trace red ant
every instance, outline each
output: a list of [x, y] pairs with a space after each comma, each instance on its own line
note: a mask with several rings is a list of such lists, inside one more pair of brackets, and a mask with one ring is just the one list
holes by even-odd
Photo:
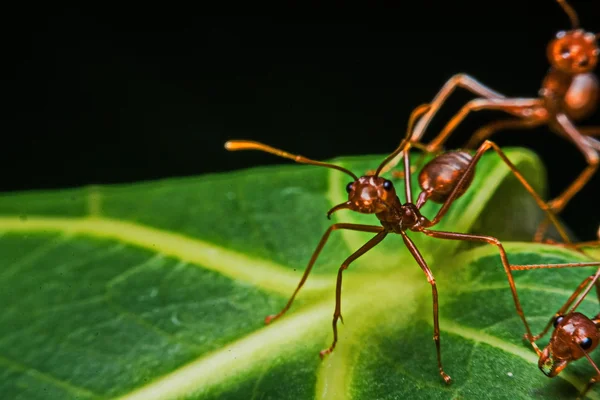
[[[465, 147], [474, 148], [476, 144], [490, 137], [494, 133], [503, 129], [530, 128], [546, 125], [553, 131], [571, 141], [585, 157], [588, 166], [559, 196], [547, 203], [553, 213], [560, 213], [574, 195], [588, 182], [596, 171], [600, 162], [600, 141], [588, 136], [600, 134], [600, 126], [578, 128], [572, 123], [588, 116], [596, 109], [599, 89], [598, 79], [592, 72], [597, 65], [600, 52], [597, 42], [600, 34], [589, 33], [579, 28], [579, 19], [573, 8], [564, 0], [556, 0], [570, 18], [572, 26], [571, 30], [558, 32], [547, 48], [547, 56], [551, 66], [544, 79], [538, 98], [509, 98], [477, 81], [469, 75], [459, 74], [450, 78], [431, 102], [431, 108], [416, 125], [411, 139], [412, 145], [421, 148], [430, 153], [438, 153], [451, 133], [471, 111], [490, 110], [501, 110], [518, 118], [493, 122], [477, 130]], [[470, 101], [451, 119], [438, 135], [427, 145], [418, 143], [431, 120], [456, 87], [462, 87], [481, 97]], [[547, 221], [540, 226], [535, 237], [538, 242], [542, 239], [547, 227]], [[400, 155], [388, 169], [398, 163]]]
[[[557, 376], [570, 362], [586, 357], [596, 372], [578, 396], [582, 398], [594, 384], [600, 380], [600, 370], [588, 354], [596, 348], [600, 340], [600, 313], [590, 319], [581, 313], [575, 311], [594, 286], [600, 301], [600, 268], [595, 274], [584, 279], [560, 309], [552, 317], [541, 333], [530, 338], [531, 343], [539, 357], [538, 367], [545, 375], [551, 378]], [[588, 262], [590, 263], [533, 265], [523, 266], [512, 266], [512, 270], [521, 270], [543, 268], [559, 268], [568, 267], [599, 266], [600, 262]], [[541, 352], [534, 342], [544, 336], [549, 330], [552, 325], [554, 330], [547, 346]]]
[[[321, 357], [333, 351], [338, 340], [337, 321], [341, 318], [341, 296], [343, 271], [353, 262], [378, 244], [390, 233], [399, 234], [410, 252], [421, 268], [432, 288], [433, 304], [434, 339], [436, 347], [439, 373], [447, 384], [452, 380], [443, 370], [440, 349], [440, 332], [438, 318], [438, 292], [434, 276], [414, 243], [405, 231], [419, 232], [434, 238], [488, 243], [497, 247], [510, 285], [517, 311], [524, 323], [530, 338], [531, 333], [525, 320], [517, 294], [506, 252], [498, 239], [488, 236], [440, 231], [429, 229], [441, 220], [455, 200], [465, 193], [473, 179], [476, 164], [487, 150], [493, 149], [509, 167], [513, 173], [535, 199], [542, 209], [545, 205], [518, 170], [495, 144], [486, 140], [473, 156], [465, 151], [450, 151], [437, 156], [423, 167], [419, 175], [419, 183], [422, 190], [414, 204], [410, 176], [410, 162], [407, 149], [408, 141], [415, 120], [430, 108], [428, 104], [417, 108], [412, 112], [408, 125], [407, 137], [393, 153], [386, 157], [373, 174], [368, 174], [359, 178], [352, 172], [340, 166], [310, 159], [283, 151], [264, 144], [251, 141], [236, 140], [225, 143], [225, 148], [230, 151], [245, 150], [259, 150], [302, 163], [336, 169], [349, 175], [353, 180], [346, 187], [348, 201], [335, 206], [328, 211], [327, 216], [344, 209], [349, 209], [360, 213], [373, 214], [378, 218], [381, 226], [344, 223], [335, 223], [329, 227], [320, 240], [308, 264], [296, 289], [283, 309], [277, 314], [266, 317], [265, 322], [269, 323], [280, 317], [288, 310], [307, 279], [316, 260], [332, 232], [340, 229], [374, 233], [374, 237], [346, 259], [339, 268], [336, 285], [336, 301], [332, 324], [333, 328], [333, 341], [330, 347], [320, 352]], [[404, 182], [406, 202], [402, 204], [391, 181], [379, 176], [383, 168], [401, 152], [404, 153], [404, 170], [407, 176]], [[430, 220], [421, 214], [420, 209], [428, 201], [442, 204], [434, 218]], [[550, 219], [558, 225], [553, 214], [544, 209]]]

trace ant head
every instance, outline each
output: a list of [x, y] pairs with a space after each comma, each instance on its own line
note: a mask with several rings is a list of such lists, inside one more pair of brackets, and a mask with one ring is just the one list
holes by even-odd
[[398, 201], [394, 186], [392, 182], [382, 177], [371, 175], [366, 175], [350, 183], [345, 187], [348, 194], [348, 201], [333, 208], [328, 212], [328, 218], [334, 212], [343, 209], [350, 209], [357, 212], [370, 214], [383, 212], [391, 208], [394, 203]]
[[559, 70], [569, 74], [574, 74], [585, 73], [591, 71], [596, 67], [600, 53], [600, 48], [598, 47], [596, 34], [586, 32], [581, 29], [575, 29], [568, 31], [561, 31], [556, 36], [549, 44], [547, 50], [547, 56], [552, 66]]
[[583, 357], [588, 353], [595, 349], [600, 339], [597, 326], [594, 322], [581, 313], [574, 312], [563, 316], [556, 317], [554, 324], [555, 328], [549, 343], [542, 353], [539, 360], [538, 365], [541, 371], [549, 377], [553, 377], [557, 375], [566, 367], [569, 362]]

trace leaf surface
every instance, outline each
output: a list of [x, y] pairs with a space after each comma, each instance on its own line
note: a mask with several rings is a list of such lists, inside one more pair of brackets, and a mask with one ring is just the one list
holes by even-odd
[[[331, 222], [324, 217], [327, 210], [345, 199], [346, 176], [336, 171], [307, 166], [288, 165], [186, 179], [177, 179], [129, 185], [7, 195], [0, 197], [0, 303], [0, 394], [9, 399], [381, 399], [424, 398], [430, 399], [533, 398], [573, 398], [593, 373], [584, 359], [570, 366], [557, 378], [547, 379], [537, 368], [535, 354], [521, 342], [522, 331], [495, 248], [471, 248], [460, 242], [438, 240], [410, 233], [439, 282], [443, 362], [455, 384], [445, 387], [437, 372], [431, 317], [431, 288], [397, 234], [388, 236], [382, 244], [351, 265], [344, 278], [340, 340], [334, 353], [321, 362], [317, 353], [330, 344], [336, 272], [341, 262], [371, 237], [368, 233], [334, 232], [307, 283], [287, 316], [266, 327], [262, 318], [281, 309], [293, 291], [319, 239]], [[455, 204], [437, 230], [494, 233], [505, 239], [529, 239], [542, 214], [494, 154], [483, 158], [471, 189]], [[524, 308], [535, 330], [540, 329], [590, 270], [565, 270], [517, 272], [517, 282]], [[506, 244], [512, 264], [568, 262], [586, 259], [582, 255], [554, 247], [513, 242]], [[544, 188], [544, 172], [537, 158], [529, 151], [512, 149], [507, 154], [541, 192]], [[380, 155], [336, 160], [359, 174], [380, 162]], [[337, 221], [377, 224], [375, 217], [343, 211], [334, 216]], [[595, 316], [598, 301], [590, 296], [580, 309]], [[431, 219], [439, 206], [427, 203], [422, 212]], [[401, 181], [395, 181], [399, 193], [403, 193]], [[599, 398], [596, 389], [588, 397]], [[419, 188], [414, 178], [413, 193]]]

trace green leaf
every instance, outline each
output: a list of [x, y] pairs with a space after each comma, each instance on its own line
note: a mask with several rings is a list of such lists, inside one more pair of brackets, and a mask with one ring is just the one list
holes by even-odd
[[[307, 283], [287, 316], [266, 327], [262, 318], [279, 310], [293, 291], [319, 239], [327, 227], [326, 210], [345, 199], [346, 176], [337, 171], [308, 166], [288, 165], [186, 179], [176, 179], [133, 185], [5, 195], [0, 198], [0, 302], [0, 394], [6, 399], [311, 399], [389, 399], [574, 398], [593, 371], [585, 359], [572, 364], [558, 378], [548, 379], [537, 368], [535, 354], [520, 341], [523, 329], [515, 313], [507, 282], [494, 247], [469, 248], [460, 242], [444, 241], [411, 234], [435, 274], [439, 289], [443, 362], [455, 384], [446, 387], [438, 376], [432, 333], [430, 286], [398, 236], [392, 235], [345, 271], [342, 305], [345, 325], [340, 324], [340, 341], [334, 353], [321, 362], [317, 352], [330, 344], [336, 272], [341, 262], [371, 236], [363, 233], [334, 232]], [[506, 238], [529, 239], [540, 218], [540, 212], [494, 154], [483, 158], [472, 186], [439, 225], [439, 230], [493, 232]], [[569, 270], [517, 272], [517, 282], [526, 313], [536, 330], [541, 328], [589, 271]], [[582, 254], [542, 245], [506, 243], [511, 262], [519, 264], [582, 260]], [[526, 150], [508, 150], [509, 156], [542, 191], [545, 174], [538, 159]], [[357, 173], [373, 168], [381, 159], [380, 155], [337, 160]], [[376, 224], [375, 217], [343, 211], [334, 216], [339, 221]], [[595, 315], [598, 302], [590, 296], [580, 308]], [[439, 206], [428, 204], [422, 212], [431, 218]], [[596, 389], [589, 397], [600, 398]]]

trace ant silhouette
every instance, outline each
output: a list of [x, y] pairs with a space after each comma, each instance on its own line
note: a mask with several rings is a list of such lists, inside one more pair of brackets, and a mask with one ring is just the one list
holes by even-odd
[[[545, 375], [551, 378], [557, 376], [570, 363], [584, 357], [591, 363], [596, 372], [579, 394], [579, 398], [583, 398], [592, 386], [600, 380], [600, 370], [588, 354], [598, 346], [600, 339], [600, 313], [591, 318], [575, 311], [594, 286], [598, 297], [600, 301], [600, 268], [596, 273], [584, 279], [560, 309], [554, 314], [541, 333], [530, 338], [531, 343], [539, 358], [538, 367]], [[589, 263], [512, 266], [513, 270], [525, 270], [529, 269], [598, 266], [600, 262], [589, 262]], [[547, 334], [552, 325], [554, 329], [549, 342], [543, 350], [539, 350], [535, 342]]]
[[[531, 335], [518, 298], [507, 255], [500, 241], [496, 238], [488, 236], [431, 230], [444, 216], [454, 201], [464, 194], [473, 180], [476, 165], [486, 150], [493, 149], [508, 166], [512, 172], [556, 225], [560, 227], [553, 214], [549, 212], [542, 199], [538, 196], [518, 170], [494, 142], [486, 141], [473, 156], [466, 151], [450, 151], [439, 155], [423, 167], [419, 175], [420, 192], [414, 204], [410, 176], [410, 159], [406, 148], [415, 120], [431, 107], [428, 103], [415, 109], [410, 116], [406, 137], [395, 151], [385, 158], [374, 173], [360, 177], [340, 166], [292, 154], [258, 142], [242, 140], [233, 140], [225, 143], [225, 148], [230, 151], [247, 150], [259, 150], [302, 163], [335, 169], [350, 175], [353, 179], [346, 187], [348, 201], [335, 206], [327, 212], [328, 218], [335, 212], [345, 209], [367, 214], [375, 214], [381, 226], [344, 223], [335, 223], [329, 227], [320, 240], [294, 292], [285, 306], [278, 314], [268, 316], [265, 320], [267, 324], [279, 318], [288, 310], [307, 279], [320, 253], [332, 232], [338, 230], [347, 230], [374, 233], [375, 235], [342, 263], [338, 271], [336, 285], [336, 301], [332, 324], [333, 328], [333, 341], [330, 347], [320, 352], [321, 358], [332, 352], [338, 340], [337, 322], [341, 317], [341, 296], [343, 271], [354, 261], [376, 246], [389, 234], [398, 234], [424, 273], [432, 289], [434, 330], [433, 337], [436, 347], [439, 372], [445, 382], [450, 384], [451, 378], [444, 371], [441, 360], [440, 341], [440, 331], [438, 319], [438, 293], [435, 278], [416, 246], [406, 232], [410, 231], [422, 233], [433, 238], [487, 243], [496, 246], [509, 282], [517, 312], [526, 326], [527, 334]], [[408, 178], [404, 180], [405, 204], [401, 203], [392, 182], [379, 176], [383, 168], [401, 152], [404, 153], [404, 170]], [[420, 209], [428, 201], [443, 204], [431, 220], [421, 214]]]
[[[431, 109], [417, 122], [411, 139], [412, 145], [430, 153], [438, 153], [449, 136], [470, 112], [484, 110], [500, 110], [517, 117], [516, 119], [496, 121], [482, 127], [475, 132], [464, 148], [470, 149], [488, 138], [495, 132], [506, 129], [529, 128], [546, 125], [554, 132], [572, 142], [584, 156], [588, 165], [572, 183], [556, 198], [547, 203], [553, 213], [559, 214], [576, 193], [580, 191], [595, 173], [600, 162], [600, 142], [591, 136], [600, 134], [600, 126], [583, 127], [579, 128], [572, 123], [590, 115], [597, 107], [599, 88], [598, 80], [593, 71], [597, 64], [600, 51], [597, 42], [600, 35], [580, 29], [579, 19], [574, 9], [564, 0], [556, 0], [571, 20], [572, 30], [558, 32], [547, 46], [547, 56], [551, 66], [544, 79], [537, 98], [510, 98], [486, 86], [467, 74], [459, 74], [452, 77], [446, 82], [431, 102]], [[426, 145], [419, 142], [431, 120], [451, 94], [458, 87], [463, 88], [481, 97], [470, 101], [452, 118], [432, 141]], [[534, 239], [541, 242], [548, 226], [548, 219], [539, 226]], [[401, 153], [386, 169], [391, 169], [400, 161]]]

